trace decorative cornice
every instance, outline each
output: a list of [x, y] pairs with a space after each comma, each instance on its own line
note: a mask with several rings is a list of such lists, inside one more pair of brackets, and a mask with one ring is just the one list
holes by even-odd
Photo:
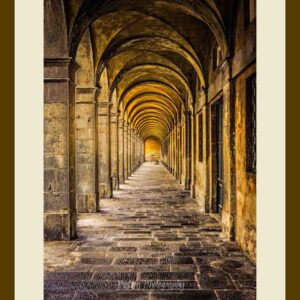
[[68, 64], [72, 61], [72, 57], [45, 57], [44, 60], [44, 64], [60, 65], [61, 64]]
[[109, 106], [109, 102], [97, 102], [97, 106], [99, 107], [108, 108]]
[[44, 82], [69, 82], [70, 80], [70, 78], [57, 78], [53, 77], [55, 78], [44, 78]]
[[87, 94], [94, 93], [96, 92], [98, 88], [96, 87], [84, 87], [76, 86], [76, 93], [79, 94]]
[[96, 104], [96, 101], [76, 101], [76, 104]]

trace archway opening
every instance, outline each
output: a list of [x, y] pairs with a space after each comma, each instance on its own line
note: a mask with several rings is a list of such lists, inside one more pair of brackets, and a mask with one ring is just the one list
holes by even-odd
[[161, 157], [161, 146], [160, 142], [157, 138], [153, 137], [151, 137], [145, 140], [144, 154], [146, 163], [147, 162], [155, 162], [155, 161], [159, 162]]

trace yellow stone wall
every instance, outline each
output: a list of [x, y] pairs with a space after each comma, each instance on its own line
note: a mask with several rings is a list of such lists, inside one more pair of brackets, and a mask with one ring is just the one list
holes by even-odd
[[156, 139], [150, 138], [145, 141], [145, 161], [159, 161], [160, 159], [161, 152], [161, 148], [160, 144]]

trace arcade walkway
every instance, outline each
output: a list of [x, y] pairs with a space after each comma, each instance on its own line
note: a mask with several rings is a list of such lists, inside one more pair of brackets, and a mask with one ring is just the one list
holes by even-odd
[[197, 203], [189, 198], [189, 192], [185, 192], [162, 165], [155, 165], [151, 163], [144, 163], [114, 194], [114, 198], [101, 200], [100, 213], [86, 214], [79, 214], [77, 231], [79, 238], [72, 241], [45, 241], [45, 299], [196, 299], [255, 299], [255, 267], [244, 255], [236, 243], [226, 241], [222, 238], [221, 227], [212, 216], [199, 213]]

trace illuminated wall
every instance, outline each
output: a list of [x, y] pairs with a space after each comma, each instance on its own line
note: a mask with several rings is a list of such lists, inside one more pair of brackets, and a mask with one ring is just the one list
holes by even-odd
[[150, 138], [145, 141], [145, 161], [160, 161], [161, 148], [160, 143], [157, 139], [151, 138]]

